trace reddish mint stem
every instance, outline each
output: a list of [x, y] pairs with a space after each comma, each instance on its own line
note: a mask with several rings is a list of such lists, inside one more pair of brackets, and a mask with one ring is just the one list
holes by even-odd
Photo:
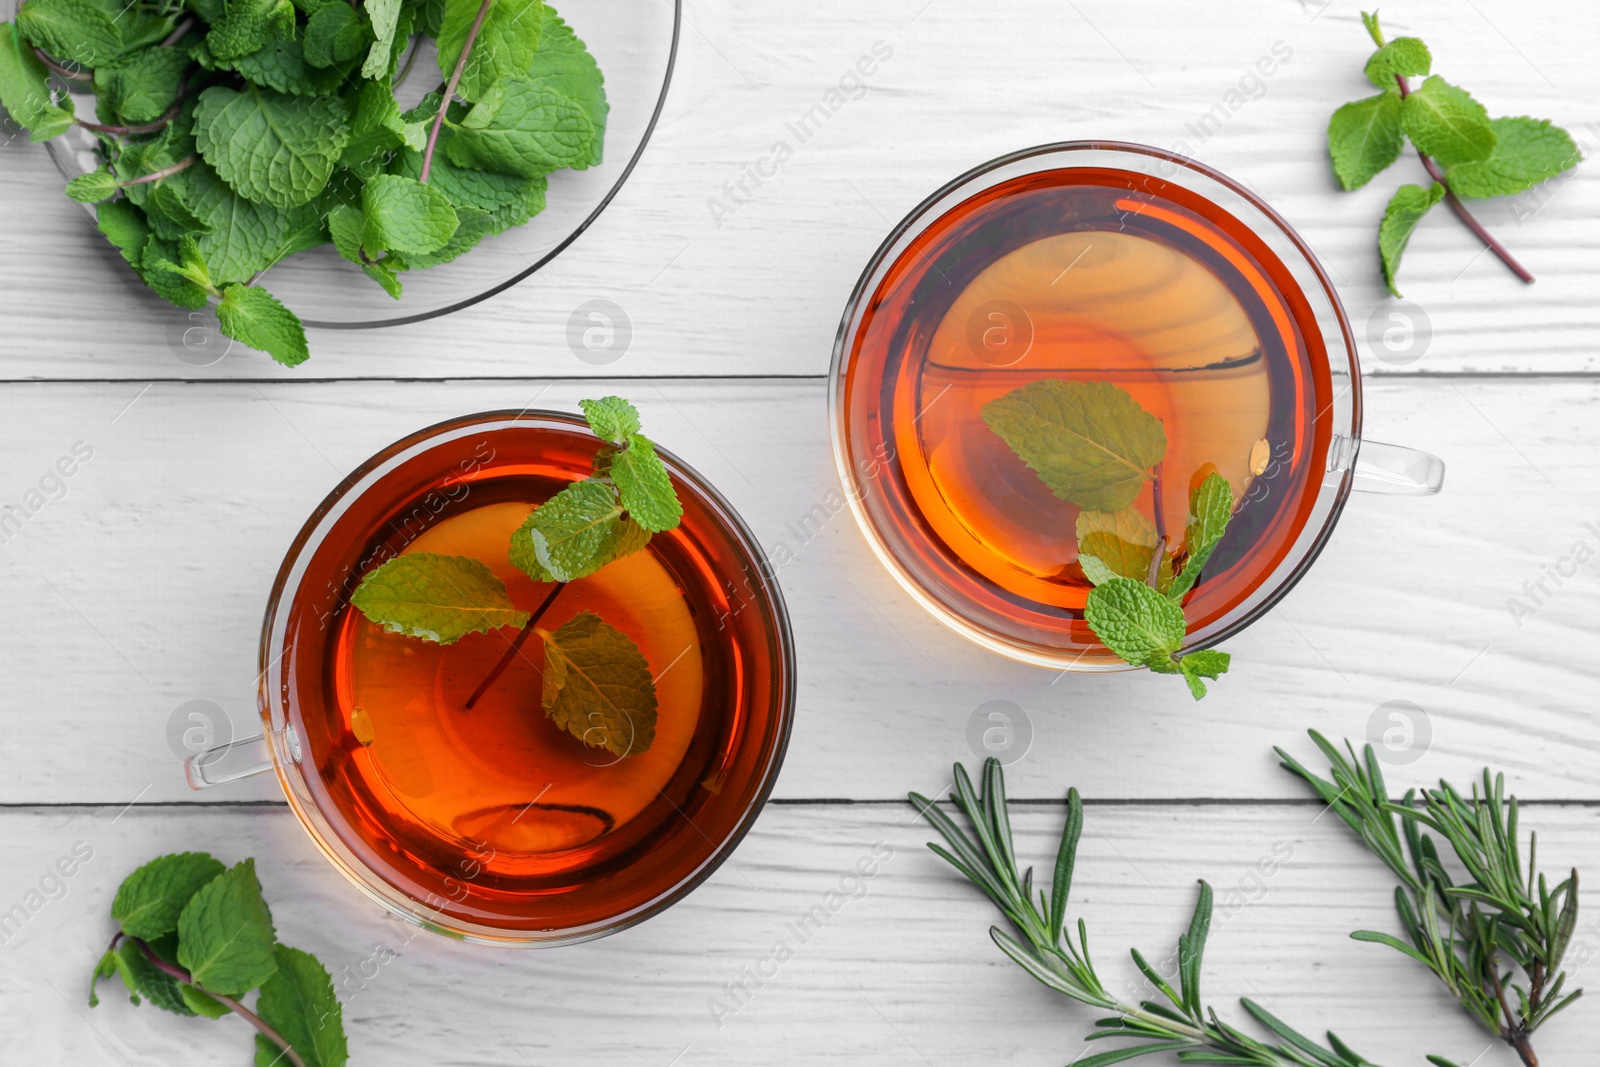
[[[1445, 175], [1434, 160], [1418, 148], [1417, 153], [1425, 169], [1433, 180], [1445, 189], [1445, 200], [1460, 220], [1525, 283], [1531, 283], [1535, 280], [1533, 275], [1494, 237], [1480, 224], [1450, 187]], [[1396, 75], [1400, 95], [1403, 99], [1411, 92], [1405, 75]]]
[[470, 710], [475, 704], [508, 667], [534, 629], [539, 620], [548, 610], [567, 583], [557, 583], [545, 599], [531, 615], [528, 621], [513, 640], [505, 653], [488, 675], [478, 686], [464, 703], [464, 708]]
[[438, 137], [448, 107], [455, 94], [472, 49], [494, 0], [483, 0], [463, 44], [454, 69], [446, 86], [425, 147], [419, 179], [422, 184], [428, 182]]
[[60, 76], [71, 80], [84, 82], [92, 81], [93, 73], [85, 70], [74, 70], [61, 64], [37, 46], [33, 46], [33, 51], [39, 60], [50, 70]]
[[195, 985], [189, 973], [157, 956], [146, 942], [138, 938], [129, 938], [151, 964], [180, 983], [193, 987], [221, 1003], [246, 1020], [263, 1035], [281, 1048], [294, 1067], [306, 1067], [305, 1063], [289, 1042], [269, 1024], [233, 998], [207, 990]]

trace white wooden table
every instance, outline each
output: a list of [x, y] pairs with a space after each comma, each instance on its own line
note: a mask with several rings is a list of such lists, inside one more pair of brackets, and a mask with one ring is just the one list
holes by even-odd
[[[1305, 752], [1304, 728], [1362, 739], [1386, 702], [1408, 700], [1424, 711], [1431, 740], [1391, 783], [1464, 782], [1487, 760], [1506, 771], [1553, 871], [1577, 864], [1600, 878], [1600, 677], [1595, 566], [1584, 566], [1519, 626], [1506, 603], [1600, 528], [1600, 184], [1590, 163], [1545, 199], [1483, 205], [1481, 214], [1541, 279], [1521, 286], [1442, 210], [1422, 224], [1403, 270], [1407, 294], [1432, 320], [1432, 346], [1415, 365], [1368, 364], [1368, 434], [1436, 452], [1450, 467], [1437, 499], [1355, 498], [1317, 567], [1268, 618], [1229, 644], [1237, 665], [1198, 706], [1170, 678], [1058, 676], [996, 659], [942, 628], [901, 594], [843, 513], [802, 547], [789, 526], [836, 485], [826, 434], [825, 371], [843, 299], [890, 223], [951, 175], [1019, 145], [1092, 136], [1175, 145], [1257, 188], [1302, 232], [1332, 270], [1359, 334], [1383, 304], [1374, 251], [1377, 218], [1396, 181], [1421, 178], [1413, 160], [1356, 194], [1336, 193], [1321, 139], [1329, 110], [1364, 91], [1365, 36], [1351, 0], [1186, 5], [1100, 0], [900, 0], [795, 4], [689, 0], [676, 80], [654, 140], [628, 184], [592, 230], [532, 280], [466, 313], [396, 330], [313, 335], [313, 361], [291, 372], [247, 352], [195, 369], [168, 351], [160, 311], [60, 198], [43, 151], [13, 141], [0, 156], [0, 499], [17, 502], [80, 440], [94, 453], [1, 547], [0, 912], [22, 900], [78, 841], [93, 858], [0, 947], [0, 1058], [9, 1063], [244, 1064], [251, 1041], [242, 1023], [183, 1021], [113, 995], [90, 1014], [85, 981], [111, 930], [109, 902], [123, 874], [152, 855], [190, 847], [257, 861], [284, 941], [315, 951], [346, 987], [345, 1023], [358, 1064], [1068, 1063], [1092, 1016], [1030, 982], [988, 942], [992, 909], [931, 854], [903, 794], [943, 788], [977, 706], [1003, 699], [1025, 709], [1035, 740], [1009, 773], [1022, 849], [1048, 864], [1069, 783], [1091, 801], [1075, 896], [1111, 982], [1133, 981], [1126, 945], [1165, 955], [1187, 917], [1199, 876], [1249, 902], [1221, 917], [1206, 963], [1210, 996], [1228, 1018], [1249, 995], [1313, 1034], [1328, 1027], [1384, 1065], [1420, 1064], [1425, 1051], [1488, 1067], [1514, 1063], [1400, 955], [1345, 938], [1359, 926], [1391, 930], [1390, 880], [1274, 763], [1273, 742]], [[314, 850], [268, 782], [191, 795], [166, 741], [169, 718], [187, 700], [216, 702], [242, 734], [253, 725], [256, 631], [272, 573], [307, 512], [350, 467], [397, 436], [451, 414], [530, 403], [562, 408], [609, 390], [635, 399], [654, 435], [716, 481], [767, 545], [798, 549], [783, 575], [802, 665], [796, 729], [775, 799], [731, 861], [685, 902], [641, 927], [595, 944], [541, 953], [498, 952], [415, 935], [357, 895]], [[1500, 113], [1550, 117], [1600, 149], [1599, 15], [1592, 5], [1428, 0], [1384, 11], [1390, 31], [1424, 35], [1441, 70]], [[877, 40], [893, 58], [768, 182], [719, 225], [708, 205]], [[708, 1005], [879, 841], [894, 858], [737, 1013], [717, 1024]], [[567, 315], [593, 297], [621, 304], [634, 324], [632, 349], [600, 379], [565, 346]], [[1593, 1063], [1600, 997], [1552, 1023], [1538, 1046], [1551, 1067]], [[1280, 40], [1294, 57], [1203, 143], [1187, 130]], [[1591, 890], [1575, 956], [1600, 953], [1600, 897]]]

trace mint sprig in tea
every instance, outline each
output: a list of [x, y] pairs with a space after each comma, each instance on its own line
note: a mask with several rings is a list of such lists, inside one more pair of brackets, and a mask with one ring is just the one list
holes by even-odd
[[1090, 668], [1129, 663], [1183, 676], [1197, 698], [1229, 664], [1226, 654], [1206, 649], [1220, 623], [1253, 602], [1297, 542], [1314, 509], [1333, 435], [1328, 413], [1335, 396], [1322, 329], [1292, 270], [1264, 240], [1226, 209], [1178, 182], [1110, 167], [1081, 165], [1011, 177], [956, 203], [909, 238], [859, 301], [859, 319], [846, 337], [837, 402], [845, 464], [883, 456], [888, 474], [857, 477], [862, 515], [912, 592], [979, 641], [1038, 662]]

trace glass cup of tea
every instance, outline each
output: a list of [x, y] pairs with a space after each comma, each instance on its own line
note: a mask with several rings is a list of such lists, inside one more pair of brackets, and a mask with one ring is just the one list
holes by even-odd
[[831, 436], [839, 473], [866, 541], [907, 592], [938, 619], [983, 647], [1034, 665], [1081, 671], [1129, 669], [1091, 632], [1083, 613], [1092, 584], [1079, 557], [1079, 505], [1061, 497], [984, 418], [986, 406], [1043, 381], [1087, 384], [1130, 400], [1160, 421], [1166, 448], [1152, 479], [1130, 499], [1136, 522], [1182, 535], [1198, 480], [1214, 472], [1230, 483], [1233, 516], [1183, 607], [1188, 628], [1184, 651], [1212, 646], [1259, 618], [1304, 575], [1331, 534], [1351, 490], [1430, 495], [1442, 487], [1443, 463], [1429, 454], [1362, 439], [1361, 368], [1350, 325], [1329, 278], [1304, 240], [1257, 195], [1209, 167], [1160, 149], [1112, 142], [1071, 142], [1020, 150], [963, 174], [924, 200], [892, 231], [868, 263], [845, 309], [834, 349], [830, 387]]
[[[508, 561], [511, 536], [533, 508], [590, 472], [601, 444], [581, 418], [552, 412], [493, 412], [452, 419], [396, 442], [358, 467], [315, 509], [288, 551], [268, 602], [260, 650], [259, 702], [264, 734], [190, 757], [186, 772], [197, 789], [273, 769], [296, 816], [323, 853], [356, 886], [395, 914], [452, 937], [500, 945], [546, 945], [591, 939], [627, 927], [663, 910], [707, 878], [747, 832], [772, 789], [789, 739], [795, 691], [794, 655], [784, 603], [758, 542], [727, 502], [687, 464], [658, 447], [684, 511], [679, 525], [590, 575], [561, 586], [536, 582]], [[475, 692], [507, 652], [512, 629], [470, 634], [447, 646], [387, 631], [350, 605], [359, 581], [380, 564], [410, 552], [468, 556], [486, 563], [515, 603], [528, 608], [554, 594], [543, 616], [549, 629], [587, 610], [630, 638], [648, 663], [657, 702], [653, 737], [644, 751], [618, 755], [555, 725], [540, 708], [546, 650], [531, 640], [481, 694]]]

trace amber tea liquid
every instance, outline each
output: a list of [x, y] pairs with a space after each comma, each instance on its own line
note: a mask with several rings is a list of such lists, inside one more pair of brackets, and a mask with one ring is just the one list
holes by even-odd
[[[1213, 469], [1228, 479], [1239, 504], [1229, 531], [1184, 607], [1192, 630], [1221, 617], [1252, 592], [1288, 552], [1310, 512], [1328, 448], [1330, 380], [1319, 331], [1301, 291], [1279, 259], [1235, 217], [1188, 190], [1148, 176], [1114, 169], [1070, 168], [1028, 175], [988, 189], [959, 204], [916, 237], [884, 275], [851, 340], [841, 398], [848, 451], [858, 469], [866, 456], [888, 457], [888, 469], [869, 484], [862, 504], [889, 551], [921, 592], [981, 629], [1045, 653], [1069, 653], [1089, 662], [1113, 661], [1081, 619], [1090, 584], [1077, 564], [1076, 507], [1056, 497], [979, 417], [984, 404], [1039, 378], [1113, 382], [1163, 422], [1169, 443], [1162, 467], [1161, 519], [1176, 543], [1185, 528], [1190, 487]], [[1156, 502], [1149, 483], [1134, 504], [1154, 525]]]
[[286, 682], [314, 800], [349, 849], [428, 913], [511, 931], [578, 928], [641, 908], [704, 866], [708, 843], [722, 841], [759, 800], [785, 725], [772, 710], [787, 683], [780, 640], [760, 611], [746, 609], [760, 576], [717, 502], [679, 481], [686, 512], [680, 529], [653, 537], [648, 547], [564, 588], [538, 623], [550, 631], [586, 609], [630, 636], [649, 662], [658, 698], [656, 733], [648, 750], [621, 758], [585, 743], [547, 720], [540, 703], [544, 651], [535, 637], [470, 710], [465, 700], [501, 659], [516, 631], [507, 629], [442, 645], [387, 632], [347, 605], [359, 577], [396, 553], [427, 552], [470, 556], [487, 562], [518, 606], [532, 611], [554, 587], [534, 582], [508, 562], [510, 537], [532, 508], [587, 471], [599, 442], [580, 428], [555, 427], [507, 431], [441, 446], [357, 501], [315, 559], [305, 586], [321, 607], [297, 610], [293, 665]]

